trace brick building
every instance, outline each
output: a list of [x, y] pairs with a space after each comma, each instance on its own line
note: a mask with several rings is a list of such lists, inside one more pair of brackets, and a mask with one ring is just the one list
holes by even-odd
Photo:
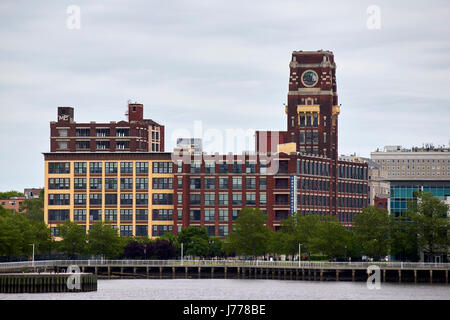
[[[167, 232], [177, 233], [184, 227], [192, 225], [206, 227], [210, 235], [225, 237], [232, 231], [234, 221], [243, 207], [258, 207], [268, 215], [267, 225], [273, 230], [278, 230], [283, 219], [294, 213], [336, 216], [342, 224], [350, 228], [354, 217], [368, 206], [368, 166], [366, 162], [340, 160], [337, 156], [337, 125], [340, 108], [337, 102], [334, 56], [330, 51], [298, 52], [292, 54], [289, 85], [286, 131], [256, 131], [256, 153], [240, 155], [208, 155], [198, 152], [183, 152], [183, 148], [172, 153], [152, 152], [149, 120], [142, 120], [142, 105], [129, 104], [129, 121], [107, 125], [73, 123], [73, 108], [58, 108], [58, 123], [52, 122], [51, 153], [45, 153], [45, 220], [56, 233], [57, 225], [69, 219], [89, 228], [96, 221], [108, 221], [118, 228], [123, 236], [159, 236]], [[159, 125], [159, 151], [164, 150], [164, 127]], [[109, 150], [94, 147], [105, 138], [110, 141]], [[129, 149], [117, 148], [117, 143], [128, 138]], [[77, 148], [77, 142], [90, 141], [89, 148]], [[67, 141], [67, 148], [61, 149], [59, 143]], [[108, 127], [110, 135], [98, 137], [105, 131]], [[128, 129], [128, 135], [117, 135], [124, 129]], [[87, 130], [85, 136], [77, 135], [77, 131], [84, 134], [84, 126]]]
[[74, 108], [70, 107], [58, 107], [58, 122], [51, 122], [50, 127], [50, 152], [164, 152], [164, 127], [152, 120], [143, 118], [143, 105], [135, 103], [128, 105], [128, 121], [124, 121], [105, 123], [98, 123], [94, 122], [86, 123], [76, 123], [74, 120]]

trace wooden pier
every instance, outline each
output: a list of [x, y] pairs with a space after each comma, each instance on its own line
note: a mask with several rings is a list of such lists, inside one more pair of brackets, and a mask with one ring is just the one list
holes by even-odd
[[[0, 293], [43, 293], [66, 292], [82, 292], [97, 291], [97, 276], [89, 273], [80, 273], [76, 274], [64, 273], [11, 273], [7, 274], [0, 274]], [[79, 275], [80, 283], [80, 288], [76, 290], [76, 286], [71, 286], [74, 288], [70, 290], [68, 283], [68, 277], [72, 275], [78, 277]]]

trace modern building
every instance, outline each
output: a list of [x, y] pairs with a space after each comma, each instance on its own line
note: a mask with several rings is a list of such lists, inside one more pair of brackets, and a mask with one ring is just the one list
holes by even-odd
[[[337, 101], [334, 57], [332, 51], [293, 52], [290, 67], [288, 103], [285, 109], [287, 117], [287, 131], [257, 131], [256, 136], [256, 153], [239, 155], [205, 154], [201, 152], [201, 142], [196, 139], [179, 140], [179, 151], [189, 149], [189, 152], [151, 152], [149, 130], [142, 119], [142, 105], [129, 104], [130, 121], [115, 123], [109, 127], [109, 135], [97, 137], [98, 130], [107, 129], [105, 125], [81, 125], [73, 123], [73, 109], [58, 110], [59, 123], [51, 123], [52, 145], [51, 153], [44, 153], [45, 165], [45, 220], [56, 234], [58, 225], [69, 219], [89, 228], [95, 221], [107, 221], [119, 229], [122, 236], [159, 236], [167, 232], [178, 233], [184, 226], [205, 226], [210, 235], [225, 237], [232, 231], [233, 223], [242, 207], [258, 207], [268, 215], [267, 225], [273, 230], [278, 230], [282, 220], [295, 213], [336, 216], [343, 225], [351, 229], [353, 218], [368, 206], [368, 164], [362, 161], [346, 160], [337, 158], [337, 127], [340, 108]], [[110, 139], [109, 150], [94, 148], [100, 138]], [[129, 149], [116, 148], [123, 139], [129, 139]], [[90, 141], [89, 148], [76, 148], [79, 141]], [[163, 126], [160, 136], [159, 151], [164, 150]], [[59, 148], [59, 142], [67, 141], [67, 149]], [[128, 128], [128, 135], [117, 134]]]
[[152, 120], [143, 118], [144, 111], [142, 104], [130, 103], [126, 114], [128, 117], [128, 121], [124, 121], [105, 123], [98, 123], [94, 122], [86, 123], [76, 123], [74, 120], [74, 108], [70, 107], [58, 107], [57, 122], [51, 122], [50, 127], [50, 152], [164, 152], [164, 127]]
[[387, 179], [390, 183], [390, 201], [391, 213], [398, 215], [406, 211], [408, 204], [408, 200], [413, 199], [413, 192], [420, 190], [426, 192], [430, 192], [441, 200], [446, 201], [450, 198], [450, 147], [434, 147], [431, 145], [426, 145], [422, 147], [414, 147], [410, 149], [403, 148], [400, 146], [388, 146], [371, 153], [371, 159], [387, 173]]

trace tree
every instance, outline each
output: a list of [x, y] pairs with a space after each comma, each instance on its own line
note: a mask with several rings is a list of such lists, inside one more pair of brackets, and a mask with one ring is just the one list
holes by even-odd
[[90, 253], [97, 255], [102, 255], [109, 259], [113, 259], [118, 257], [123, 251], [124, 247], [123, 248], [124, 243], [120, 237], [116, 229], [109, 225], [102, 222], [96, 222], [92, 227], [88, 235], [88, 241], [89, 249]]
[[132, 259], [140, 259], [144, 258], [144, 252], [145, 244], [137, 242], [138, 241], [130, 241], [124, 248], [124, 254], [125, 258]]
[[28, 199], [24, 200], [22, 204], [22, 208], [24, 211], [23, 215], [27, 218], [31, 220], [40, 221], [44, 221], [44, 189], [42, 189], [38, 199]]
[[12, 197], [24, 197], [25, 195], [21, 192], [13, 190], [5, 192], [0, 192], [0, 199], [10, 199]]
[[343, 257], [347, 256], [347, 249], [350, 245], [351, 232], [341, 225], [335, 217], [324, 216], [326, 217], [321, 217], [320, 222], [318, 225], [318, 231], [316, 236], [312, 238], [310, 242], [315, 251], [319, 251], [326, 255], [331, 259], [339, 257]]
[[72, 257], [78, 254], [80, 255], [85, 253], [87, 248], [86, 245], [86, 235], [85, 228], [81, 226], [74, 222], [67, 220], [64, 224], [60, 225], [60, 235], [62, 239], [58, 244], [59, 250], [67, 254]]
[[158, 259], [165, 260], [172, 259], [176, 257], [176, 249], [169, 241], [165, 240], [157, 239], [154, 244], [153, 250]]
[[419, 247], [427, 254], [431, 257], [437, 253], [447, 253], [450, 242], [448, 236], [450, 225], [447, 213], [450, 207], [430, 193], [426, 193], [419, 191], [414, 193], [415, 199], [409, 202], [408, 205], [409, 216], [415, 226], [417, 234]]
[[417, 230], [416, 226], [410, 217], [410, 214], [406, 213], [397, 217], [394, 215], [390, 215], [390, 253], [400, 260], [404, 261], [408, 260], [417, 261], [419, 257], [418, 256], [418, 251]]
[[360, 242], [362, 253], [365, 255], [379, 259], [384, 256], [387, 255], [389, 246], [389, 221], [388, 212], [383, 209], [379, 209], [373, 206], [363, 209], [363, 212], [355, 217], [353, 229], [354, 229], [356, 240]]
[[210, 237], [209, 244], [209, 254], [207, 254], [211, 257], [214, 257], [223, 256], [224, 252], [223, 247], [223, 241], [218, 237]]
[[231, 247], [238, 253], [255, 256], [263, 254], [266, 252], [269, 238], [270, 231], [266, 225], [265, 226], [267, 219], [260, 209], [247, 208], [243, 208], [240, 212], [235, 224], [235, 230], [231, 232], [227, 239]]
[[209, 237], [206, 228], [201, 228], [193, 226], [188, 227], [183, 229], [178, 236], [178, 242], [180, 245], [183, 244], [184, 255], [201, 256], [207, 256], [209, 252]]

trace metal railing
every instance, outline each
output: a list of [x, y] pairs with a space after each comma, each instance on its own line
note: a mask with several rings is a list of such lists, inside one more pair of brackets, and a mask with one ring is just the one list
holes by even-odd
[[427, 269], [450, 270], [450, 263], [401, 262], [339, 262], [317, 261], [281, 261], [245, 260], [148, 260], [45, 260], [43, 261], [28, 261], [0, 263], [0, 271], [30, 268], [43, 268], [66, 267], [70, 265], [76, 265], [80, 267], [163, 267], [177, 267], [175, 266], [196, 267], [206, 266], [213, 267], [257, 267], [280, 268], [295, 268], [340, 269], [365, 269], [372, 265], [376, 265], [383, 269]]

